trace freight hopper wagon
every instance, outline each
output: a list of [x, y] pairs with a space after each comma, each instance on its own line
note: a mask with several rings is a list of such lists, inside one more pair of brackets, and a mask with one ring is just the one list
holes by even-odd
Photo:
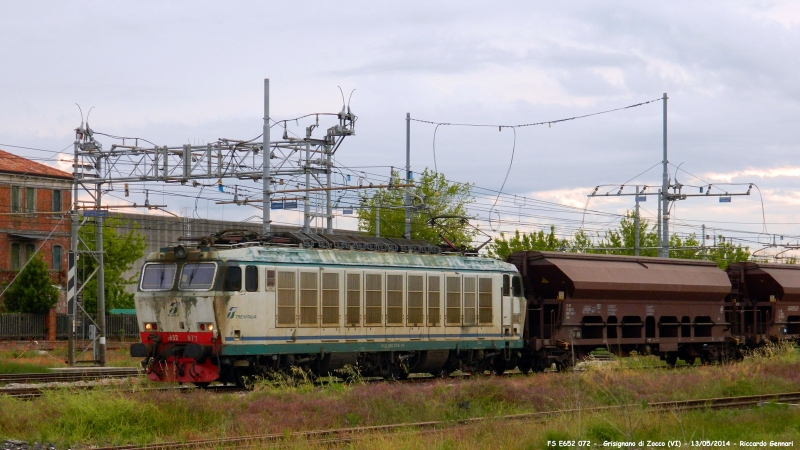
[[528, 251], [513, 253], [508, 260], [518, 267], [524, 279], [528, 310], [525, 332], [526, 347], [521, 354], [520, 370], [526, 371], [530, 369], [539, 370], [553, 365], [564, 366], [596, 349], [605, 348], [616, 355], [625, 356], [634, 352], [658, 355], [672, 366], [679, 357], [692, 364], [698, 356], [705, 362], [726, 360], [738, 356], [738, 351], [732, 342], [725, 312], [725, 298], [732, 288], [727, 275], [712, 262], [638, 257]]
[[729, 320], [732, 325], [732, 334], [739, 339], [741, 343], [747, 346], [756, 346], [772, 341], [789, 340], [800, 341], [800, 266], [787, 264], [773, 264], [744, 262], [730, 264], [727, 270], [732, 286], [731, 294], [728, 298], [728, 308]]
[[514, 265], [487, 258], [439, 254], [439, 247], [406, 244], [412, 241], [357, 237], [351, 243], [370, 244], [384, 251], [331, 248], [325, 242], [344, 242], [343, 237], [293, 233], [300, 239], [257, 239], [252, 242], [220, 243], [219, 239], [196, 246], [176, 246], [151, 254], [144, 266], [135, 300], [142, 342], [131, 346], [131, 356], [143, 358], [150, 380], [186, 382], [202, 385], [215, 381], [245, 384], [251, 377], [298, 367], [323, 375], [348, 365], [357, 366], [363, 376], [403, 378], [410, 373], [444, 374], [454, 370], [504, 370], [514, 368], [522, 340], [525, 313], [521, 279]]

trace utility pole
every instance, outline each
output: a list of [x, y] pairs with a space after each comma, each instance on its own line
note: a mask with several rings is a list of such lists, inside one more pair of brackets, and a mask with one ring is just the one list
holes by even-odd
[[[310, 200], [311, 192], [305, 192], [304, 213], [304, 222], [303, 231], [307, 233], [310, 232], [311, 214], [311, 202]], [[306, 140], [305, 151], [305, 163], [303, 169], [305, 173], [305, 185], [307, 189], [310, 185], [311, 181], [310, 164], [310, 143]], [[307, 127], [307, 138], [310, 138], [312, 127]]]
[[375, 228], [376, 232], [375, 236], [380, 238], [380, 205], [376, 205], [376, 215]]
[[[97, 271], [97, 310], [98, 342], [96, 360], [100, 366], [105, 366], [106, 334], [105, 288], [104, 283], [104, 261], [103, 228], [102, 197], [102, 183], [98, 181], [96, 188], [96, 204], [95, 208], [96, 212], [95, 219], [96, 249]], [[97, 173], [103, 173], [102, 167], [103, 159], [97, 158]]]
[[663, 158], [662, 163], [663, 169], [661, 195], [662, 219], [663, 223], [661, 229], [663, 234], [662, 239], [662, 247], [661, 256], [665, 258], [669, 258], [669, 191], [670, 184], [668, 167], [667, 142], [667, 93], [664, 93], [662, 98], [663, 104]]
[[657, 222], [657, 247], [659, 247], [658, 255], [661, 256], [663, 251], [662, 242], [663, 237], [662, 236], [662, 207], [663, 203], [661, 201], [662, 196], [661, 193], [661, 189], [658, 190], [659, 199], [658, 203]]
[[[262, 149], [263, 163], [263, 173], [262, 177], [263, 193], [263, 214], [262, 218], [263, 224], [263, 233], [266, 235], [270, 233], [271, 221], [270, 211], [271, 201], [271, 155], [270, 136], [269, 113], [269, 78], [264, 78], [264, 102], [263, 145]], [[210, 171], [211, 159], [208, 162]]]
[[[732, 196], [745, 195], [750, 195], [753, 185], [751, 183], [746, 193], [732, 193], [710, 194], [711, 184], [705, 188], [700, 187], [700, 194], [684, 194], [682, 190], [683, 186], [679, 183], [671, 184], [668, 171], [667, 120], [667, 93], [664, 93], [662, 98], [663, 104], [663, 135], [662, 184], [657, 193], [644, 194], [644, 190], [649, 186], [644, 186], [641, 193], [636, 186], [637, 191], [632, 194], [622, 194], [625, 185], [620, 185], [619, 191], [615, 194], [598, 194], [599, 185], [586, 197], [601, 197], [633, 195], [637, 196], [636, 208], [638, 217], [639, 204], [637, 199], [643, 195], [658, 195], [657, 241], [658, 257], [669, 258], [669, 205], [671, 201], [684, 200], [690, 197], [719, 197], [720, 202], [730, 203]], [[674, 193], [669, 193], [669, 187], [674, 187]]]
[[[405, 212], [405, 230], [404, 237], [407, 239], [411, 239], [411, 212], [410, 208], [411, 204], [410, 197], [410, 187], [405, 187], [405, 194], [404, 202]], [[410, 113], [407, 113], [406, 118], [406, 184], [411, 184], [410, 157], [410, 126], [411, 122]]]
[[702, 259], [705, 260], [707, 259], [705, 242], [706, 238], [706, 228], [704, 223], [702, 226]]
[[640, 210], [639, 203], [640, 199], [639, 194], [639, 186], [636, 186], [635, 207], [635, 216], [634, 220], [635, 232], [635, 239], [634, 246], [635, 256], [640, 256]]
[[78, 198], [79, 161], [78, 157], [79, 141], [76, 137], [74, 144], [73, 178], [72, 195], [71, 222], [71, 237], [70, 250], [68, 256], [68, 280], [67, 284], [68, 320], [68, 364], [71, 368], [75, 363], [75, 356], [74, 351], [75, 345], [77, 302], [77, 269], [78, 231], [80, 226], [78, 210], [79, 207]]

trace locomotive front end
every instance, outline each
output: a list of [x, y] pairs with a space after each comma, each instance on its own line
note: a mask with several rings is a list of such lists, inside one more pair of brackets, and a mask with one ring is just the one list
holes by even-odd
[[213, 252], [198, 248], [187, 248], [179, 245], [150, 255], [143, 267], [135, 302], [141, 342], [130, 346], [131, 357], [145, 358], [142, 364], [146, 367], [149, 380], [155, 381], [184, 382], [205, 385], [219, 378], [217, 359], [219, 344], [213, 304], [213, 287], [220, 266], [211, 257]]

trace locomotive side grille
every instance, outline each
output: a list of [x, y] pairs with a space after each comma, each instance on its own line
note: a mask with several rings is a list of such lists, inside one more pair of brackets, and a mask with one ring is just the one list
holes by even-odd
[[322, 287], [323, 291], [322, 300], [322, 323], [325, 325], [339, 325], [339, 273], [323, 273], [322, 278]]
[[457, 326], [461, 325], [461, 276], [446, 276], [446, 325]]
[[318, 321], [317, 318], [318, 294], [318, 274], [314, 272], [300, 272], [300, 325], [316, 325]]
[[424, 276], [420, 275], [408, 275], [408, 307], [407, 324], [410, 326], [417, 326], [423, 324], [424, 298]]
[[476, 301], [476, 279], [473, 277], [464, 277], [464, 291], [463, 295], [464, 309], [464, 314], [463, 325], [468, 326], [472, 326], [476, 325], [477, 306]]
[[493, 282], [492, 278], [479, 278], [479, 292], [478, 296], [479, 302], [479, 324], [492, 324], [492, 294], [493, 288], [492, 286]]
[[441, 280], [440, 276], [428, 276], [428, 326], [439, 326], [441, 322], [440, 301], [440, 284]]
[[277, 320], [278, 326], [294, 326], [296, 322], [296, 276], [295, 272], [283, 271], [278, 271], [277, 284]]
[[403, 322], [403, 275], [387, 275], [387, 310], [386, 325], [397, 325], [402, 326]]
[[346, 321], [349, 326], [359, 326], [361, 322], [361, 315], [360, 311], [361, 299], [361, 276], [357, 273], [347, 273], [347, 280]]
[[382, 321], [382, 274], [365, 274], [365, 316], [366, 314], [365, 323], [367, 325], [381, 325]]

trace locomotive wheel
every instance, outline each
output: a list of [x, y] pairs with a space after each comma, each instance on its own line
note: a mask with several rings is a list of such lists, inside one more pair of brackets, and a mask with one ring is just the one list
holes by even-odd
[[492, 371], [495, 375], [500, 376], [504, 374], [506, 370], [506, 362], [500, 358], [495, 358], [492, 365]]
[[532, 371], [532, 364], [529, 362], [525, 360], [520, 360], [518, 365], [518, 369], [519, 369], [521, 373], [526, 375], [531, 373]]
[[388, 371], [388, 375], [386, 378], [390, 380], [399, 381], [408, 379], [409, 374], [403, 367], [399, 366], [392, 365]]
[[449, 378], [450, 376], [452, 371], [446, 368], [444, 368], [440, 370], [435, 372], [430, 372], [430, 376], [431, 375], [435, 378]]
[[235, 369], [235, 382], [236, 386], [244, 389], [249, 390], [253, 389], [254, 385], [254, 381], [252, 376], [249, 372], [242, 369]]

